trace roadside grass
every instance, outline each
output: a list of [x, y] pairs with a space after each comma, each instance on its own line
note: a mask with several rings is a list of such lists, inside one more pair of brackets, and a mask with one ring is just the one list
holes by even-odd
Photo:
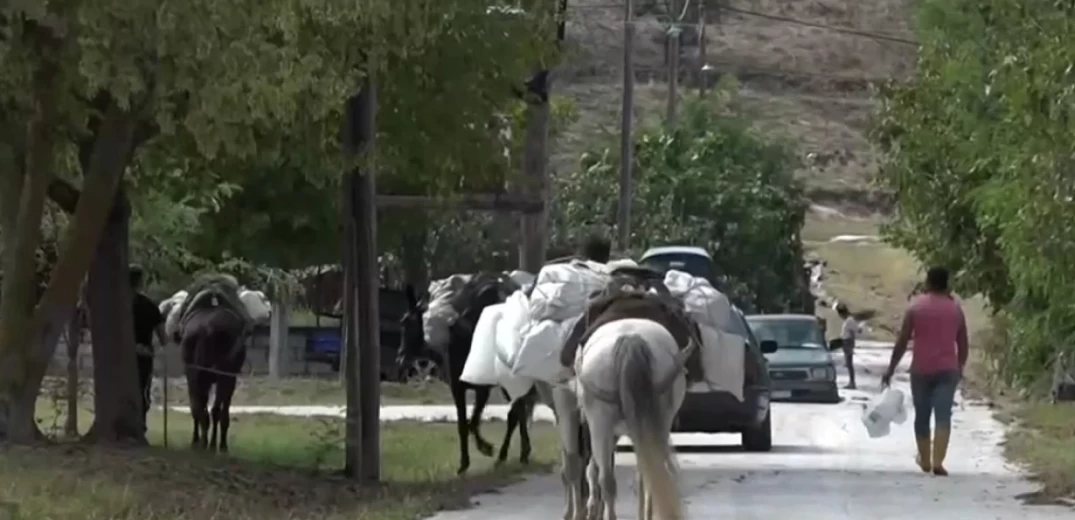
[[[987, 354], [1001, 347], [1004, 340], [1003, 320], [991, 322], [983, 331], [980, 340], [972, 340], [971, 356], [965, 376], [964, 390], [971, 396], [985, 401], [994, 410], [994, 416], [1008, 426], [1004, 448], [1006, 457], [1023, 466], [1030, 472], [1034, 480], [1042, 485], [1042, 489], [1022, 498], [1031, 503], [1057, 503], [1059, 498], [1075, 499], [1075, 443], [1075, 403], [1053, 403], [1042, 397], [1043, 392], [1020, 391], [1012, 388], [996, 376], [996, 367]], [[1065, 505], [1075, 505], [1069, 500]]]
[[[231, 454], [214, 456], [189, 450], [192, 424], [187, 414], [169, 414], [168, 448], [164, 448], [160, 412], [151, 412], [149, 428], [151, 447], [142, 449], [102, 447], [65, 443], [44, 447], [0, 446], [0, 501], [17, 505], [22, 518], [45, 518], [58, 520], [299, 519], [403, 520], [423, 517], [442, 509], [467, 507], [469, 497], [516, 481], [526, 473], [548, 471], [558, 455], [555, 430], [546, 423], [533, 423], [533, 464], [524, 468], [517, 463], [518, 438], [514, 440], [512, 454], [504, 468], [494, 469], [491, 460], [472, 450], [472, 465], [466, 477], [457, 478], [458, 448], [454, 424], [406, 422], [381, 424], [381, 464], [383, 485], [360, 485], [342, 478], [344, 422], [335, 418], [298, 418], [264, 414], [234, 416], [229, 437]], [[483, 432], [490, 441], [501, 442], [505, 423], [488, 420]], [[84, 409], [80, 415], [82, 429], [88, 427], [93, 417]]]
[[[251, 405], [284, 406], [293, 405], [344, 405], [346, 401], [343, 385], [337, 378], [293, 377], [274, 379], [265, 376], [240, 377], [232, 403], [236, 406]], [[427, 405], [452, 403], [451, 393], [447, 385], [439, 381], [412, 385], [389, 382], [381, 382], [382, 405]], [[185, 378], [178, 377], [169, 380], [168, 399], [170, 405], [183, 405], [189, 402]], [[159, 376], [154, 380], [153, 399], [155, 403], [163, 403], [163, 391], [164, 381]]]
[[[346, 401], [343, 385], [337, 378], [291, 377], [276, 379], [260, 376], [242, 376], [239, 380], [233, 400], [233, 406], [245, 406], [344, 405]], [[437, 381], [418, 384], [407, 384], [388, 382], [381, 382], [381, 397], [383, 405], [426, 405], [449, 404], [453, 402], [449, 388], [445, 383]], [[168, 382], [168, 403], [172, 406], [182, 406], [188, 403], [187, 383], [183, 377], [171, 377]], [[46, 377], [43, 386], [43, 394], [60, 396], [64, 395], [66, 378], [61, 377]], [[164, 379], [158, 375], [153, 379], [152, 400], [154, 404], [164, 404]], [[80, 399], [88, 403], [92, 400], [93, 380], [84, 377], [80, 382]], [[500, 404], [505, 401], [497, 390], [490, 396], [490, 404]], [[473, 392], [467, 395], [468, 402], [473, 402]]]

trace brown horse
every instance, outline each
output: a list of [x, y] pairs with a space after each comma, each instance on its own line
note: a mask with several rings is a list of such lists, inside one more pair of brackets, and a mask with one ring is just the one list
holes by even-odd
[[[219, 451], [226, 453], [228, 449], [227, 436], [230, 423], [230, 405], [237, 383], [237, 377], [245, 363], [246, 347], [243, 338], [248, 322], [242, 312], [220, 303], [224, 297], [214, 295], [200, 298], [186, 309], [179, 333], [182, 356], [185, 367], [191, 413], [194, 424], [192, 448], [217, 451], [219, 426]], [[215, 397], [211, 411], [207, 410], [210, 394], [215, 386]], [[210, 420], [213, 429], [210, 434]]]

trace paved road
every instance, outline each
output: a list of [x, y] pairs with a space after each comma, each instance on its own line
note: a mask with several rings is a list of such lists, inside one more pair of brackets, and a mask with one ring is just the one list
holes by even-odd
[[[842, 391], [844, 402], [835, 405], [775, 403], [773, 407], [774, 448], [771, 453], [741, 453], [736, 435], [675, 434], [674, 439], [680, 451], [681, 483], [687, 497], [689, 519], [780, 520], [910, 520], [1075, 519], [1075, 510], [1057, 506], [1024, 506], [1016, 496], [1036, 489], [1018, 471], [1002, 458], [1003, 428], [981, 404], [957, 400], [952, 444], [946, 465], [952, 476], [943, 479], [920, 473], [913, 461], [914, 446], [911, 420], [894, 427], [889, 437], [869, 439], [860, 421], [864, 404], [879, 393], [879, 379], [892, 351], [885, 343], [865, 343], [858, 353], [860, 391]], [[558, 475], [534, 478], [494, 494], [477, 497], [472, 510], [440, 513], [432, 520], [551, 520], [561, 518], [564, 502]], [[452, 406], [382, 406], [381, 420], [449, 420], [455, 418]], [[618, 512], [621, 519], [635, 518], [633, 454], [617, 454], [620, 495]], [[232, 407], [234, 413], [275, 413], [304, 416], [315, 415], [343, 416], [341, 407], [310, 406], [306, 407]], [[486, 417], [506, 417], [507, 406], [487, 406]], [[539, 406], [534, 419], [552, 421], [551, 411]], [[906, 376], [897, 375], [896, 386], [909, 394]], [[841, 372], [841, 386], [847, 380]]]
[[[836, 405], [778, 404], [773, 405], [774, 450], [763, 455], [739, 452], [737, 435], [674, 435], [691, 519], [780, 520], [835, 520], [839, 519], [900, 520], [941, 519], [945, 520], [1032, 519], [1075, 518], [1075, 510], [1056, 506], [1023, 506], [1015, 496], [1035, 489], [1016, 470], [1004, 462], [1001, 454], [1002, 428], [981, 405], [961, 401], [957, 404], [952, 445], [946, 465], [952, 476], [943, 479], [920, 473], [912, 460], [914, 447], [910, 419], [885, 438], [869, 439], [860, 421], [863, 403], [878, 392], [880, 375], [891, 351], [874, 345], [857, 353], [867, 373], [859, 373], [860, 391], [846, 392], [844, 402]], [[440, 513], [433, 520], [551, 520], [561, 518], [564, 505], [561, 486], [557, 476], [538, 477], [491, 495], [479, 496], [474, 510]], [[617, 454], [620, 497], [617, 512], [622, 519], [634, 519], [633, 454]], [[894, 383], [908, 392], [906, 379]], [[711, 448], [704, 453], [692, 448], [700, 446]]]

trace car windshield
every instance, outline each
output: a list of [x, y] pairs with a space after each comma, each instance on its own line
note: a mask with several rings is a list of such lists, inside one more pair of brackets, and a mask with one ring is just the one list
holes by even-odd
[[663, 273], [671, 269], [685, 272], [693, 276], [703, 278], [712, 282], [714, 278], [710, 259], [702, 255], [686, 253], [666, 253], [653, 255], [644, 259], [641, 264]]
[[776, 342], [780, 348], [824, 348], [824, 338], [820, 326], [815, 320], [799, 319], [778, 320], [774, 319], [747, 319], [758, 341], [772, 340]]

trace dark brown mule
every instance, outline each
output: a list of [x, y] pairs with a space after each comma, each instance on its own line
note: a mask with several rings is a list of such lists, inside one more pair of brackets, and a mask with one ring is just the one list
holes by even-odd
[[[483, 438], [480, 432], [481, 417], [493, 387], [488, 385], [474, 385], [461, 380], [462, 372], [471, 348], [475, 326], [483, 310], [490, 305], [502, 303], [510, 293], [519, 288], [506, 276], [489, 273], [479, 273], [464, 285], [450, 302], [460, 316], [450, 327], [450, 340], [444, 351], [447, 376], [456, 410], [460, 453], [460, 463], [458, 474], [466, 472], [470, 465], [469, 436], [473, 435], [479, 452], [486, 456], [492, 456], [493, 446]], [[537, 391], [532, 390], [512, 403], [507, 418], [507, 430], [496, 461], [498, 466], [506, 460], [511, 439], [518, 426], [521, 441], [520, 463], [528, 464], [531, 451], [528, 424], [537, 400]], [[420, 355], [428, 350], [423, 333], [423, 315], [428, 302], [419, 302], [412, 286], [407, 286], [407, 293], [409, 310], [402, 320], [403, 336], [400, 355], [401, 360]], [[470, 420], [466, 417], [466, 393], [470, 389], [476, 393]]]
[[[180, 332], [183, 363], [185, 363], [191, 414], [194, 422], [192, 448], [218, 451], [218, 425], [219, 427], [219, 451], [228, 452], [227, 436], [230, 423], [230, 406], [237, 382], [237, 377], [245, 361], [246, 347], [242, 340], [246, 322], [240, 313], [221, 305], [208, 305], [189, 308]], [[216, 391], [211, 413], [207, 410], [210, 393], [215, 385]], [[211, 438], [209, 430], [211, 420], [212, 425]]]

